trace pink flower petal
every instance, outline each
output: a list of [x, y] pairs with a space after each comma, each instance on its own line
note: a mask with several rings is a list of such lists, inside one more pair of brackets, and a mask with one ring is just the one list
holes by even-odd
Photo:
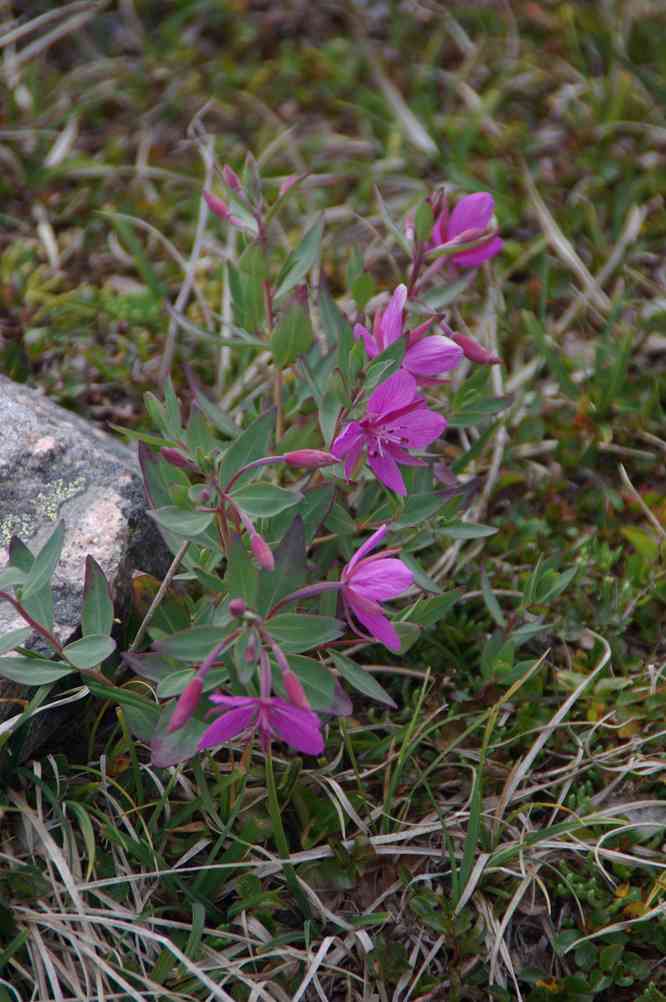
[[405, 444], [412, 448], [423, 448], [438, 438], [443, 432], [447, 425], [445, 418], [425, 406], [402, 416], [390, 424], [390, 428], [405, 439]]
[[383, 313], [381, 321], [382, 341], [382, 350], [386, 349], [398, 339], [402, 335], [403, 321], [403, 312], [407, 296], [407, 289], [405, 285], [401, 283], [396, 289], [393, 294], [389, 303]]
[[388, 531], [388, 526], [383, 524], [364, 542], [348, 563], [345, 568], [342, 575], [343, 579], [348, 578], [358, 562], [379, 545], [386, 535]]
[[233, 707], [239, 707], [255, 705], [257, 701], [256, 697], [234, 696], [227, 696], [213, 692], [209, 697], [212, 702], [226, 706]]
[[340, 459], [347, 455], [349, 451], [355, 447], [360, 440], [363, 444], [364, 434], [363, 430], [358, 422], [353, 421], [345, 426], [341, 433], [338, 435], [332, 444], [331, 451], [336, 458]]
[[450, 259], [451, 263], [461, 267], [477, 267], [485, 261], [497, 255], [502, 250], [503, 242], [500, 237], [493, 237], [485, 244], [476, 248], [454, 255]]
[[[215, 747], [232, 739], [246, 730], [256, 720], [257, 710], [256, 700], [248, 700], [252, 705], [232, 709], [217, 719], [206, 729], [197, 746], [198, 750]], [[219, 698], [216, 702], [222, 701]]]
[[484, 229], [489, 223], [494, 211], [494, 198], [489, 192], [478, 192], [463, 197], [456, 205], [451, 215], [447, 228], [446, 239], [450, 240], [466, 230], [474, 228]]
[[391, 650], [397, 653], [400, 648], [400, 641], [399, 636], [395, 628], [391, 623], [382, 613], [380, 608], [376, 603], [368, 601], [348, 590], [345, 594], [348, 607], [365, 628], [371, 636], [378, 640]]
[[381, 352], [373, 336], [364, 325], [358, 323], [353, 326], [353, 334], [356, 340], [363, 340], [364, 346], [367, 354], [369, 358], [374, 359]]
[[368, 413], [375, 417], [381, 416], [406, 406], [412, 402], [416, 394], [417, 386], [413, 376], [403, 369], [399, 370], [377, 386], [370, 396], [367, 405]]
[[312, 711], [295, 707], [277, 698], [272, 700], [268, 712], [268, 718], [271, 728], [275, 735], [283, 740], [288, 744], [305, 754], [320, 755], [324, 749], [324, 742], [321, 733], [321, 724], [317, 715]]
[[354, 571], [349, 581], [348, 588], [365, 598], [374, 601], [382, 601], [396, 598], [405, 592], [411, 585], [413, 581], [413, 573], [401, 560], [394, 558], [385, 558], [359, 564]]
[[461, 362], [464, 356], [461, 348], [450, 339], [442, 335], [433, 335], [422, 339], [407, 350], [403, 362], [404, 367], [416, 377], [421, 376], [435, 376], [452, 370]]
[[375, 474], [380, 481], [392, 490], [404, 497], [407, 493], [403, 479], [395, 459], [387, 453], [382, 456], [376, 454], [368, 456], [368, 463]]

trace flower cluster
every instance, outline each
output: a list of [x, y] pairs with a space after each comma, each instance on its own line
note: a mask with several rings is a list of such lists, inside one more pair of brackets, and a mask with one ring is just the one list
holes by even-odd
[[[412, 250], [405, 276], [378, 308], [364, 312], [372, 293], [357, 300], [358, 312], [349, 325], [332, 302], [319, 301], [327, 340], [315, 338], [310, 318], [307, 274], [318, 258], [322, 224], [315, 224], [272, 278], [270, 234], [274, 213], [299, 193], [302, 176], [283, 179], [271, 205], [267, 204], [257, 166], [250, 158], [243, 179], [227, 166], [220, 173], [223, 197], [206, 191], [206, 205], [217, 219], [242, 231], [242, 267], [229, 270], [234, 323], [244, 345], [265, 346], [272, 359], [271, 410], [260, 411], [241, 433], [217, 405], [198, 391], [187, 427], [179, 429], [179, 405], [169, 385], [164, 409], [153, 407], [162, 435], [158, 454], [145, 445], [140, 449], [148, 496], [157, 522], [179, 560], [188, 539], [186, 577], [199, 589], [189, 629], [151, 632], [152, 650], [128, 656], [129, 664], [153, 678], [158, 663], [173, 671], [163, 684], [176, 703], [169, 703], [153, 743], [154, 761], [161, 766], [238, 739], [247, 744], [256, 736], [265, 752], [278, 740], [305, 755], [321, 756], [325, 746], [325, 720], [352, 711], [343, 683], [394, 705], [377, 681], [365, 682], [355, 653], [371, 642], [399, 655], [420, 629], [411, 617], [419, 598], [393, 622], [385, 604], [417, 592], [413, 561], [393, 544], [398, 528], [390, 522], [406, 509], [409, 483], [418, 482], [429, 511], [437, 512], [451, 492], [442, 488], [441, 462], [434, 464], [428, 450], [448, 427], [434, 395], [465, 359], [485, 366], [500, 360], [468, 334], [453, 329], [444, 315], [427, 309], [427, 286], [461, 270], [476, 268], [498, 254], [503, 244], [493, 226], [494, 199], [482, 192], [461, 198], [451, 212], [443, 195], [431, 196], [406, 228]], [[408, 548], [412, 553], [433, 543], [428, 532], [411, 536]], [[362, 275], [364, 289], [375, 285], [370, 275]], [[377, 482], [361, 473], [365, 464]], [[201, 425], [207, 420], [222, 436]], [[317, 406], [302, 409], [310, 398]]]

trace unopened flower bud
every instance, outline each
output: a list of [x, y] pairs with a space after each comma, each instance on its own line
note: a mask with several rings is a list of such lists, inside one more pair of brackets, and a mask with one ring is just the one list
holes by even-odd
[[257, 562], [262, 569], [268, 571], [273, 571], [275, 566], [273, 554], [269, 546], [260, 534], [254, 532], [250, 538], [250, 542], [251, 548]]
[[405, 219], [404, 225], [405, 235], [408, 241], [412, 242], [415, 237], [415, 217], [414, 212], [409, 212]]
[[211, 212], [212, 212], [222, 220], [227, 221], [231, 219], [231, 213], [229, 208], [224, 200], [204, 190], [203, 196]]
[[297, 676], [290, 669], [282, 672], [282, 679], [289, 701], [295, 706], [302, 709], [311, 709], [310, 705], [302, 685]]
[[246, 664], [254, 664], [257, 660], [259, 653], [257, 636], [255, 632], [251, 632], [248, 637], [243, 657]]
[[235, 171], [228, 165], [224, 165], [222, 172], [225, 182], [231, 190], [237, 193], [242, 193], [242, 186], [239, 178]]
[[191, 471], [191, 472], [198, 471], [198, 467], [179, 450], [172, 447], [165, 446], [160, 449], [160, 454], [163, 459], [170, 464], [178, 468]]
[[280, 185], [278, 193], [280, 197], [287, 193], [293, 185], [297, 183], [301, 179], [302, 175], [290, 175], [284, 179]]
[[229, 613], [234, 617], [239, 618], [243, 616], [247, 608], [245, 602], [241, 597], [231, 599], [229, 603]]
[[202, 679], [195, 676], [188, 684], [181, 694], [178, 700], [167, 729], [167, 733], [172, 733], [185, 725], [192, 716], [195, 711], [202, 692], [203, 684]]
[[489, 365], [498, 364], [502, 361], [497, 355], [489, 351], [473, 338], [467, 335], [455, 332], [451, 332], [449, 336], [463, 351], [466, 358], [475, 363]]
[[311, 469], [315, 469], [337, 463], [339, 461], [330, 453], [322, 450], [310, 449], [302, 449], [289, 452], [285, 454], [285, 461], [291, 466]]

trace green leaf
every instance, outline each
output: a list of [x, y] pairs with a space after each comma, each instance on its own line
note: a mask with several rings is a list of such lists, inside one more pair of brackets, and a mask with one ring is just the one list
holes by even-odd
[[0, 676], [23, 685], [36, 686], [52, 683], [72, 673], [75, 670], [68, 666], [63, 666], [63, 662], [54, 662], [39, 658], [16, 655], [14, 656], [0, 658]]
[[496, 528], [481, 524], [455, 522], [441, 528], [441, 533], [455, 539], [463, 539], [461, 540], [484, 538], [493, 535], [498, 531]]
[[50, 584], [46, 584], [43, 588], [28, 598], [22, 597], [21, 601], [24, 608], [33, 619], [50, 631], [53, 631], [54, 621], [53, 592]]
[[446, 616], [446, 615], [460, 598], [462, 593], [458, 589], [433, 598], [419, 600], [409, 614], [409, 621], [426, 628], [434, 625]]
[[9, 632], [0, 638], [0, 656], [8, 652], [13, 650], [20, 645], [31, 636], [33, 632], [31, 628], [19, 628]]
[[440, 493], [429, 491], [429, 492], [413, 494], [408, 496], [401, 514], [394, 522], [394, 528], [399, 529], [421, 525], [424, 521], [437, 513], [443, 506], [445, 502]]
[[194, 537], [205, 531], [212, 523], [214, 519], [214, 512], [199, 512], [186, 510], [173, 505], [169, 505], [158, 509], [149, 510], [148, 514], [158, 522], [163, 528], [186, 538]]
[[161, 654], [189, 663], [199, 662], [205, 659], [211, 652], [235, 627], [235, 621], [230, 620], [227, 624], [214, 626], [206, 625], [191, 627], [155, 641], [153, 647]]
[[194, 392], [195, 398], [199, 407], [214, 427], [224, 435], [229, 438], [233, 439], [237, 437], [239, 429], [222, 409], [208, 398], [198, 386], [194, 386]]
[[306, 275], [319, 258], [320, 247], [324, 224], [322, 216], [306, 234], [298, 247], [289, 255], [279, 275], [274, 298], [277, 301], [298, 284]]
[[17, 536], [13, 536], [10, 541], [9, 548], [9, 562], [11, 566], [19, 569], [27, 575], [29, 572], [34, 562], [34, 556], [30, 550]]
[[[294, 654], [289, 654], [288, 659], [289, 666], [301, 683], [312, 709], [316, 712], [326, 711], [332, 706], [335, 695], [335, 679], [330, 670], [317, 660]], [[276, 670], [273, 674], [273, 685], [278, 695], [285, 699], [286, 693], [282, 681], [280, 672]]]
[[[195, 671], [191, 668], [182, 668], [161, 676], [158, 683], [157, 694], [160, 699], [165, 699], [180, 695], [187, 685], [195, 677]], [[226, 669], [214, 669], [207, 674], [203, 686], [203, 693], [219, 687], [229, 683], [229, 674]]]
[[418, 560], [412, 554], [408, 553], [403, 550], [400, 555], [400, 559], [412, 572], [414, 576], [414, 583], [423, 590], [432, 594], [438, 595], [442, 593], [442, 589], [436, 581], [427, 574]]
[[9, 566], [0, 573], [0, 589], [4, 589], [18, 585], [23, 585], [26, 579], [26, 572], [23, 571], [16, 567]]
[[365, 392], [373, 390], [379, 383], [385, 381], [388, 377], [397, 372], [404, 357], [406, 346], [405, 338], [400, 338], [386, 349], [372, 361], [368, 367], [364, 387]]
[[487, 609], [495, 623], [503, 629], [506, 627], [506, 620], [499, 604], [490, 584], [485, 568], [482, 568], [481, 579], [483, 598]]
[[312, 327], [309, 314], [304, 307], [298, 304], [293, 304], [281, 318], [274, 330], [271, 337], [271, 350], [275, 364], [279, 368], [284, 368], [294, 362], [299, 356], [307, 352], [313, 341]]
[[382, 217], [387, 228], [396, 241], [411, 259], [413, 249], [403, 231], [395, 223], [390, 215], [382, 197], [379, 188], [375, 186], [375, 192]]
[[305, 539], [308, 545], [311, 543], [317, 531], [331, 508], [335, 491], [334, 485], [324, 484], [306, 492], [294, 510], [286, 510], [272, 521], [270, 527], [270, 539], [281, 539], [296, 515], [302, 517], [305, 533]]
[[274, 617], [266, 621], [266, 628], [277, 642], [287, 653], [299, 653], [336, 639], [345, 632], [345, 624], [334, 618], [301, 613], [280, 613]]
[[284, 596], [302, 587], [306, 580], [306, 544], [303, 518], [296, 514], [275, 553], [275, 569], [271, 572], [262, 572], [259, 578], [259, 587], [257, 599], [257, 612], [263, 616]]
[[405, 654], [416, 642], [419, 638], [422, 628], [413, 622], [401, 621], [394, 621], [393, 625], [395, 627], [400, 639], [400, 655]]
[[332, 652], [333, 659], [342, 677], [355, 689], [367, 696], [392, 708], [397, 708], [396, 703], [370, 673], [345, 656]]
[[151, 742], [151, 749], [152, 753], [151, 762], [153, 766], [163, 768], [175, 765], [190, 758], [196, 753], [198, 742], [209, 725], [194, 717], [189, 720], [186, 725], [173, 733], [167, 733], [167, 729], [171, 720], [175, 704], [171, 701], [164, 708], [159, 718], [158, 725]]
[[231, 478], [244, 466], [253, 460], [261, 458], [268, 454], [271, 439], [275, 424], [275, 410], [271, 408], [248, 427], [230, 446], [225, 453], [220, 471], [220, 484], [224, 488]]
[[375, 293], [375, 282], [373, 276], [366, 272], [363, 272], [355, 278], [352, 284], [351, 289], [352, 296], [359, 311], [362, 311]]
[[65, 522], [61, 520], [35, 559], [29, 572], [22, 590], [22, 601], [34, 595], [49, 584], [60, 557], [64, 542], [65, 532]]
[[230, 496], [240, 509], [252, 518], [267, 518], [278, 514], [288, 508], [292, 507], [300, 502], [304, 496], [298, 491], [281, 488], [268, 483], [255, 483], [244, 485], [231, 491]]
[[258, 580], [262, 577], [252, 558], [246, 549], [242, 539], [237, 535], [233, 535], [231, 541], [231, 545], [227, 557], [227, 563], [224, 584], [230, 596], [243, 598], [247, 605], [251, 608], [255, 608]]
[[82, 631], [85, 636], [93, 634], [109, 634], [112, 630], [114, 609], [109, 585], [101, 568], [91, 555], [86, 556], [82, 619]]
[[337, 364], [347, 388], [352, 384], [359, 370], [359, 366], [354, 364], [352, 353], [355, 343], [352, 328], [347, 319], [331, 297], [326, 287], [320, 284], [319, 295], [319, 307], [321, 323], [329, 348], [336, 352], [336, 357]]
[[416, 236], [419, 241], [425, 241], [429, 239], [434, 223], [434, 215], [430, 204], [426, 201], [421, 202], [416, 211], [414, 220]]
[[71, 664], [80, 669], [88, 669], [96, 667], [115, 651], [116, 647], [115, 641], [107, 635], [101, 634], [91, 634], [66, 646], [63, 650], [63, 654]]

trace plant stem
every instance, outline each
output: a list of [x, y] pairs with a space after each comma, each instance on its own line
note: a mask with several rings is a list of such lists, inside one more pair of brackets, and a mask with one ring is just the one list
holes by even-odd
[[265, 759], [265, 770], [269, 812], [272, 822], [274, 839], [281, 858], [286, 882], [293, 896], [305, 918], [311, 918], [311, 911], [309, 903], [301, 888], [293, 865], [287, 861], [290, 854], [288, 842], [283, 825], [274, 774], [271, 749], [269, 744]]
[[128, 649], [130, 653], [136, 650], [141, 642], [148, 627], [157, 609], [161, 603], [168, 588], [189, 545], [190, 541], [186, 539], [183, 543], [176, 554], [142, 622], [132, 643]]

